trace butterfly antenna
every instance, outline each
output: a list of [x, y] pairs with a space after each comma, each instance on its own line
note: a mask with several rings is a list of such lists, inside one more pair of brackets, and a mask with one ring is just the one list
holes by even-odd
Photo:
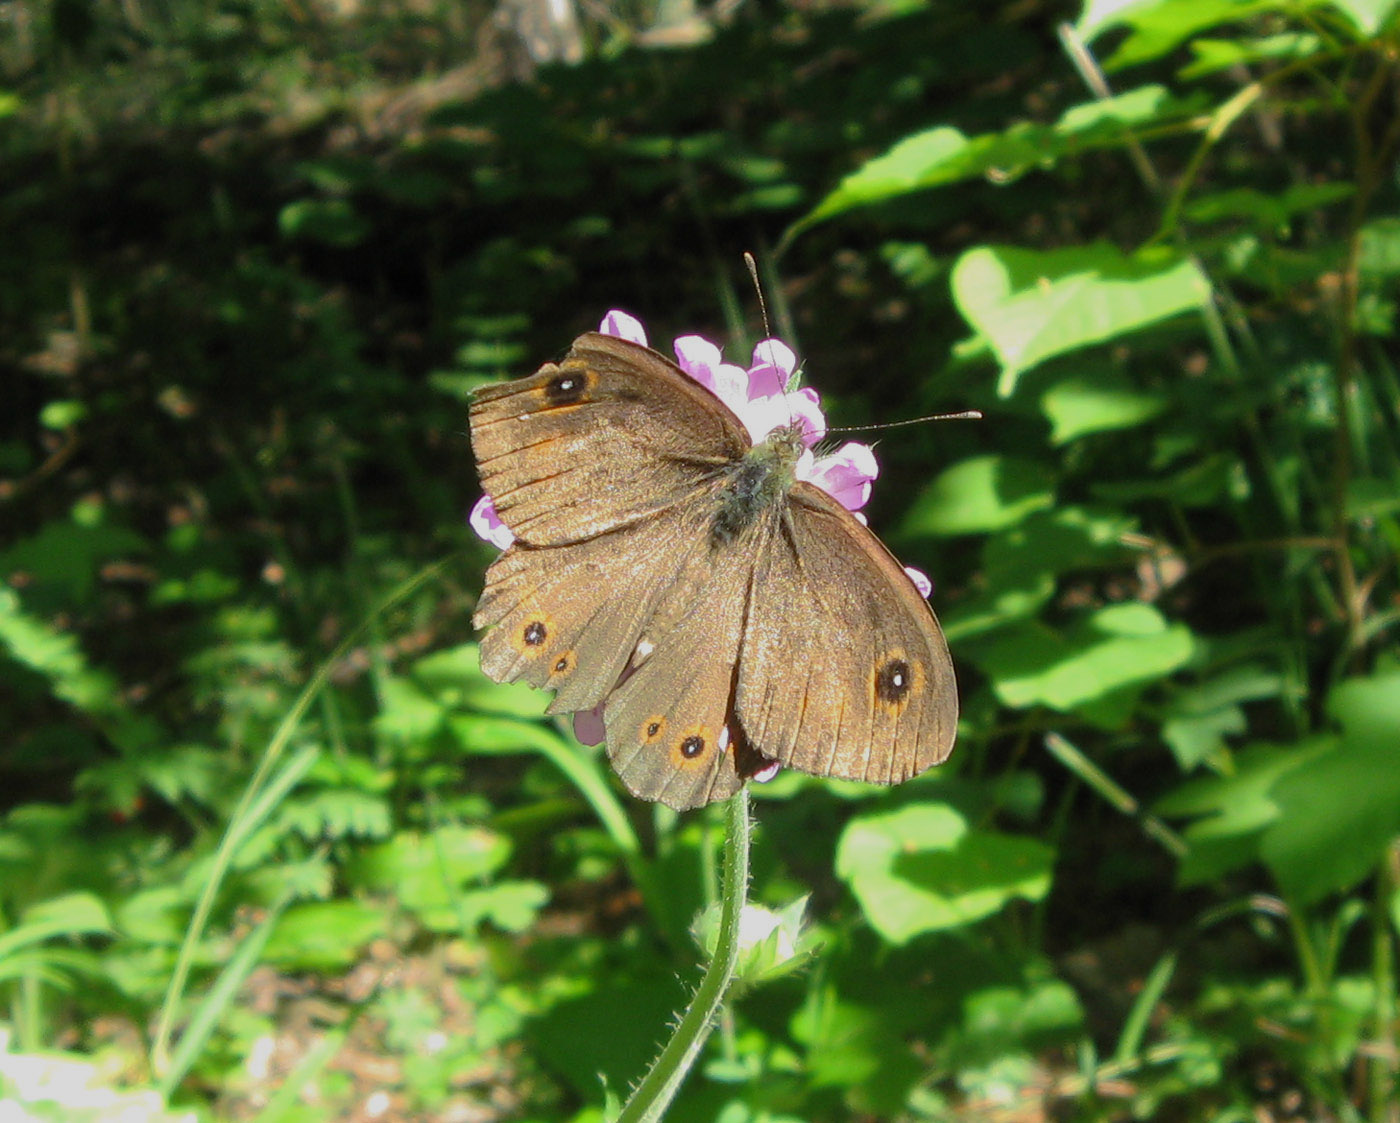
[[757, 298], [763, 323], [765, 338], [769, 338], [772, 334], [755, 258], [750, 251], [744, 251], [742, 256], [751, 278]]
[[953, 420], [981, 420], [984, 415], [980, 410], [968, 410], [958, 412], [929, 415], [894, 422], [844, 427], [829, 427], [826, 433], [847, 432], [863, 432], [909, 426], [930, 421]]
[[[771, 345], [773, 336], [756, 261], [751, 251], [744, 251], [742, 255], [747, 268], [756, 294], [764, 329], [764, 342], [768, 344], [768, 360], [775, 370], [779, 366], [774, 358]], [[790, 376], [787, 385], [781, 388], [787, 391], [794, 390], [801, 373], [800, 365]], [[790, 416], [789, 420], [795, 420]]]

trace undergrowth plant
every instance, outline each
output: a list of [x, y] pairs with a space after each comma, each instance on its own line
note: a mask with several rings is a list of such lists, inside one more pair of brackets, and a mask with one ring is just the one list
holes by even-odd
[[[262, 3], [166, 8], [95, 1], [24, 8], [0, 54], [0, 365], [10, 394], [0, 434], [0, 1098], [64, 1120], [139, 1101], [150, 1118], [341, 1119], [360, 1109], [584, 1123], [665, 1103], [679, 1123], [990, 1118], [1041, 1112], [1078, 1120], [1316, 1118], [1393, 1123], [1400, 1055], [1395, 954], [1400, 922], [1400, 384], [1394, 335], [1400, 278], [1400, 24], [1386, 0], [1094, 2], [1061, 27], [1032, 5], [893, 4], [832, 11], [738, 9], [654, 27], [584, 12], [573, 62], [535, 63], [458, 5], [318, 11]], [[964, 717], [951, 761], [918, 781], [882, 792], [785, 773], [755, 789], [747, 913], [724, 876], [725, 808], [682, 816], [632, 801], [532, 693], [487, 681], [467, 624], [490, 552], [472, 541], [465, 405], [474, 387], [532, 369], [617, 306], [657, 326], [756, 337], [738, 261], [758, 255], [776, 322], [845, 426], [975, 406], [986, 421], [883, 430], [871, 526], [930, 576], [959, 675]], [[686, 1038], [664, 1043], [717, 956]], [[51, 1072], [92, 1097], [58, 1104]]]

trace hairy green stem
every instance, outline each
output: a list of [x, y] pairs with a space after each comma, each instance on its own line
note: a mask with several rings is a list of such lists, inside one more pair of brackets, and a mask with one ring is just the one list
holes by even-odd
[[742, 787], [726, 807], [726, 837], [719, 931], [714, 954], [690, 1004], [670, 1038], [617, 1117], [617, 1123], [653, 1123], [662, 1119], [710, 1034], [733, 975], [738, 956], [740, 920], [747, 893], [749, 871], [750, 821], [748, 791]]

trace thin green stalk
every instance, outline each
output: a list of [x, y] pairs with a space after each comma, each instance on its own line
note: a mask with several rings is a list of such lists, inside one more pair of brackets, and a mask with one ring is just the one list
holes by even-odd
[[742, 788], [726, 806], [726, 846], [721, 901], [721, 916], [715, 953], [690, 1004], [672, 1036], [619, 1113], [616, 1123], [655, 1123], [663, 1118], [709, 1035], [731, 981], [738, 956], [740, 920], [747, 893], [751, 826], [747, 788]]

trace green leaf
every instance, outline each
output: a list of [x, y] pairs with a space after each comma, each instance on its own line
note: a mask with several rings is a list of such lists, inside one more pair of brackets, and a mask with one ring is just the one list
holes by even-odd
[[1342, 737], [1307, 763], [1307, 767], [1281, 777], [1270, 792], [1282, 812], [1263, 834], [1259, 852], [1287, 894], [1304, 902], [1313, 902], [1333, 892], [1351, 888], [1376, 869], [1392, 841], [1400, 834], [1400, 671], [1342, 682], [1328, 698], [1328, 712], [1342, 726]]
[[867, 162], [848, 176], [791, 229], [789, 238], [813, 225], [853, 209], [870, 206], [959, 181], [993, 175], [1002, 184], [1034, 169], [1051, 165], [1062, 156], [1096, 149], [1121, 147], [1130, 128], [1185, 117], [1195, 105], [1175, 99], [1164, 87], [1151, 85], [1070, 108], [1053, 125], [1020, 122], [1003, 131], [968, 137], [952, 126], [939, 126], [905, 138], [885, 153]]
[[84, 402], [77, 400], [56, 400], [48, 403], [40, 410], [39, 421], [47, 428], [61, 431], [77, 424], [88, 416], [88, 407]]
[[279, 227], [284, 235], [323, 243], [338, 248], [351, 248], [364, 241], [371, 229], [369, 222], [357, 213], [349, 200], [334, 198], [330, 199], [304, 199], [285, 205], [278, 216]]
[[849, 1098], [857, 1094], [863, 1109], [859, 1114], [882, 1119], [899, 1118], [910, 1089], [926, 1070], [926, 1065], [912, 1055], [908, 1041], [891, 1022], [888, 1011], [881, 1005], [858, 1003], [842, 997], [829, 985], [813, 987], [806, 1002], [791, 1019], [792, 1038], [807, 1047], [801, 1068], [813, 1088], [840, 1090]]
[[376, 731], [391, 742], [402, 745], [423, 743], [445, 728], [447, 712], [443, 704], [410, 680], [386, 675], [381, 684], [382, 709], [374, 720]]
[[1183, 885], [1205, 884], [1258, 860], [1261, 834], [1284, 813], [1273, 791], [1281, 778], [1297, 770], [1307, 771], [1313, 760], [1331, 750], [1336, 738], [1320, 737], [1288, 746], [1256, 744], [1240, 750], [1234, 757], [1235, 774], [1189, 781], [1156, 803], [1153, 810], [1162, 817], [1195, 819], [1183, 830], [1190, 847], [1178, 871]]
[[503, 881], [486, 888], [467, 891], [452, 906], [420, 913], [426, 926], [436, 931], [456, 931], [459, 926], [469, 933], [488, 921], [502, 930], [519, 933], [529, 928], [550, 898], [549, 890], [542, 884], [532, 881]]
[[1019, 523], [987, 539], [983, 552], [984, 589], [940, 614], [949, 639], [979, 634], [1035, 614], [1052, 597], [1060, 575], [1074, 570], [1122, 565], [1131, 554], [1120, 542], [1137, 524], [1117, 512], [1104, 512], [1078, 507], [1064, 507], [1032, 513]]
[[1248, 664], [1230, 668], [1203, 682], [1183, 687], [1174, 696], [1166, 712], [1162, 727], [1163, 738], [1171, 748], [1179, 766], [1184, 770], [1191, 770], [1203, 763], [1224, 764], [1226, 751], [1225, 736], [1245, 734], [1248, 720], [1240, 703], [1278, 697], [1284, 685], [1280, 675], [1257, 664]]
[[1156, 417], [1168, 407], [1166, 395], [1136, 389], [1125, 375], [1101, 367], [1057, 382], [1045, 391], [1041, 399], [1041, 408], [1052, 424], [1052, 444], [1061, 445], [1089, 433], [1130, 428]]
[[1400, 274], [1400, 217], [1386, 217], [1373, 220], [1365, 225], [1360, 232], [1360, 245], [1358, 261], [1358, 268], [1363, 275], [1376, 278], [1392, 277]]
[[898, 531], [901, 536], [931, 535], [948, 536], [996, 531], [1018, 523], [1033, 512], [1049, 508], [1054, 502], [1054, 479], [1049, 470], [1037, 462], [1005, 456], [989, 454], [960, 462], [946, 469], [919, 492]]
[[0, 577], [22, 570], [37, 583], [59, 587], [73, 600], [86, 600], [92, 593], [100, 563], [108, 559], [148, 553], [150, 547], [145, 538], [128, 528], [106, 524], [87, 526], [64, 520], [45, 523], [36, 534], [18, 541], [0, 554]]
[[1042, 704], [1063, 712], [1074, 711], [1119, 689], [1160, 679], [1187, 664], [1195, 647], [1191, 634], [1183, 624], [1168, 625], [1159, 612], [1149, 605], [1132, 603], [1104, 607], [1062, 633], [1040, 624], [1026, 625], [995, 637], [973, 651], [973, 658], [992, 680], [993, 689], [1003, 704], [1018, 709]]
[[997, 391], [1003, 398], [1012, 394], [1020, 373], [1054, 356], [1116, 338], [1204, 306], [1210, 298], [1210, 283], [1196, 264], [1170, 250], [1150, 248], [1128, 256], [1106, 242], [1041, 252], [1007, 247], [981, 247], [964, 253], [952, 270], [953, 296], [964, 317], [991, 349], [1003, 368]]
[[891, 943], [904, 943], [922, 933], [960, 927], [997, 912], [1015, 896], [1038, 901], [1049, 891], [1053, 850], [1036, 840], [969, 828], [963, 817], [947, 805], [924, 803], [857, 818], [844, 829], [837, 849], [836, 873], [849, 883], [871, 925]]
[[76, 892], [45, 900], [29, 907], [21, 914], [18, 924], [0, 934], [0, 960], [12, 955], [19, 949], [33, 946], [57, 937], [67, 938], [110, 933], [113, 926], [110, 914], [105, 904], [90, 892]]
[[1329, 5], [1347, 16], [1360, 34], [1367, 37], [1373, 36], [1392, 20], [1397, 10], [1397, 0], [1330, 0]]
[[1133, 29], [1104, 64], [1107, 70], [1121, 69], [1158, 58], [1168, 53], [1200, 31], [1225, 23], [1243, 20], [1257, 12], [1277, 9], [1277, 0], [1089, 0], [1075, 26], [1079, 34], [1087, 43], [1112, 27], [1125, 26]]
[[284, 968], [329, 971], [340, 970], [356, 962], [364, 945], [387, 932], [387, 918], [382, 909], [356, 901], [340, 900], [336, 901], [302, 903], [289, 907], [275, 924], [264, 951], [265, 960]]
[[1262, 231], [1271, 232], [1286, 229], [1294, 216], [1309, 213], [1355, 195], [1355, 186], [1347, 183], [1295, 184], [1280, 192], [1268, 193], [1252, 188], [1236, 188], [1195, 197], [1186, 206], [1185, 215], [1194, 222], [1216, 222], [1236, 220], [1246, 220]]
[[1324, 49], [1324, 42], [1319, 36], [1303, 31], [1291, 31], [1280, 34], [1250, 39], [1196, 39], [1189, 46], [1195, 61], [1179, 70], [1180, 78], [1193, 80], [1235, 67], [1249, 67], [1265, 62], [1276, 64], [1310, 56]]
[[414, 663], [409, 674], [412, 680], [444, 706], [454, 710], [532, 718], [543, 715], [550, 696], [523, 683], [501, 684], [489, 679], [480, 668], [479, 645], [473, 643], [435, 652]]
[[388, 841], [369, 848], [346, 864], [346, 876], [354, 886], [393, 894], [404, 907], [422, 914], [443, 910], [455, 910], [462, 901], [464, 887], [487, 879], [506, 863], [512, 848], [507, 837], [479, 827], [447, 826], [428, 834], [401, 832]]

